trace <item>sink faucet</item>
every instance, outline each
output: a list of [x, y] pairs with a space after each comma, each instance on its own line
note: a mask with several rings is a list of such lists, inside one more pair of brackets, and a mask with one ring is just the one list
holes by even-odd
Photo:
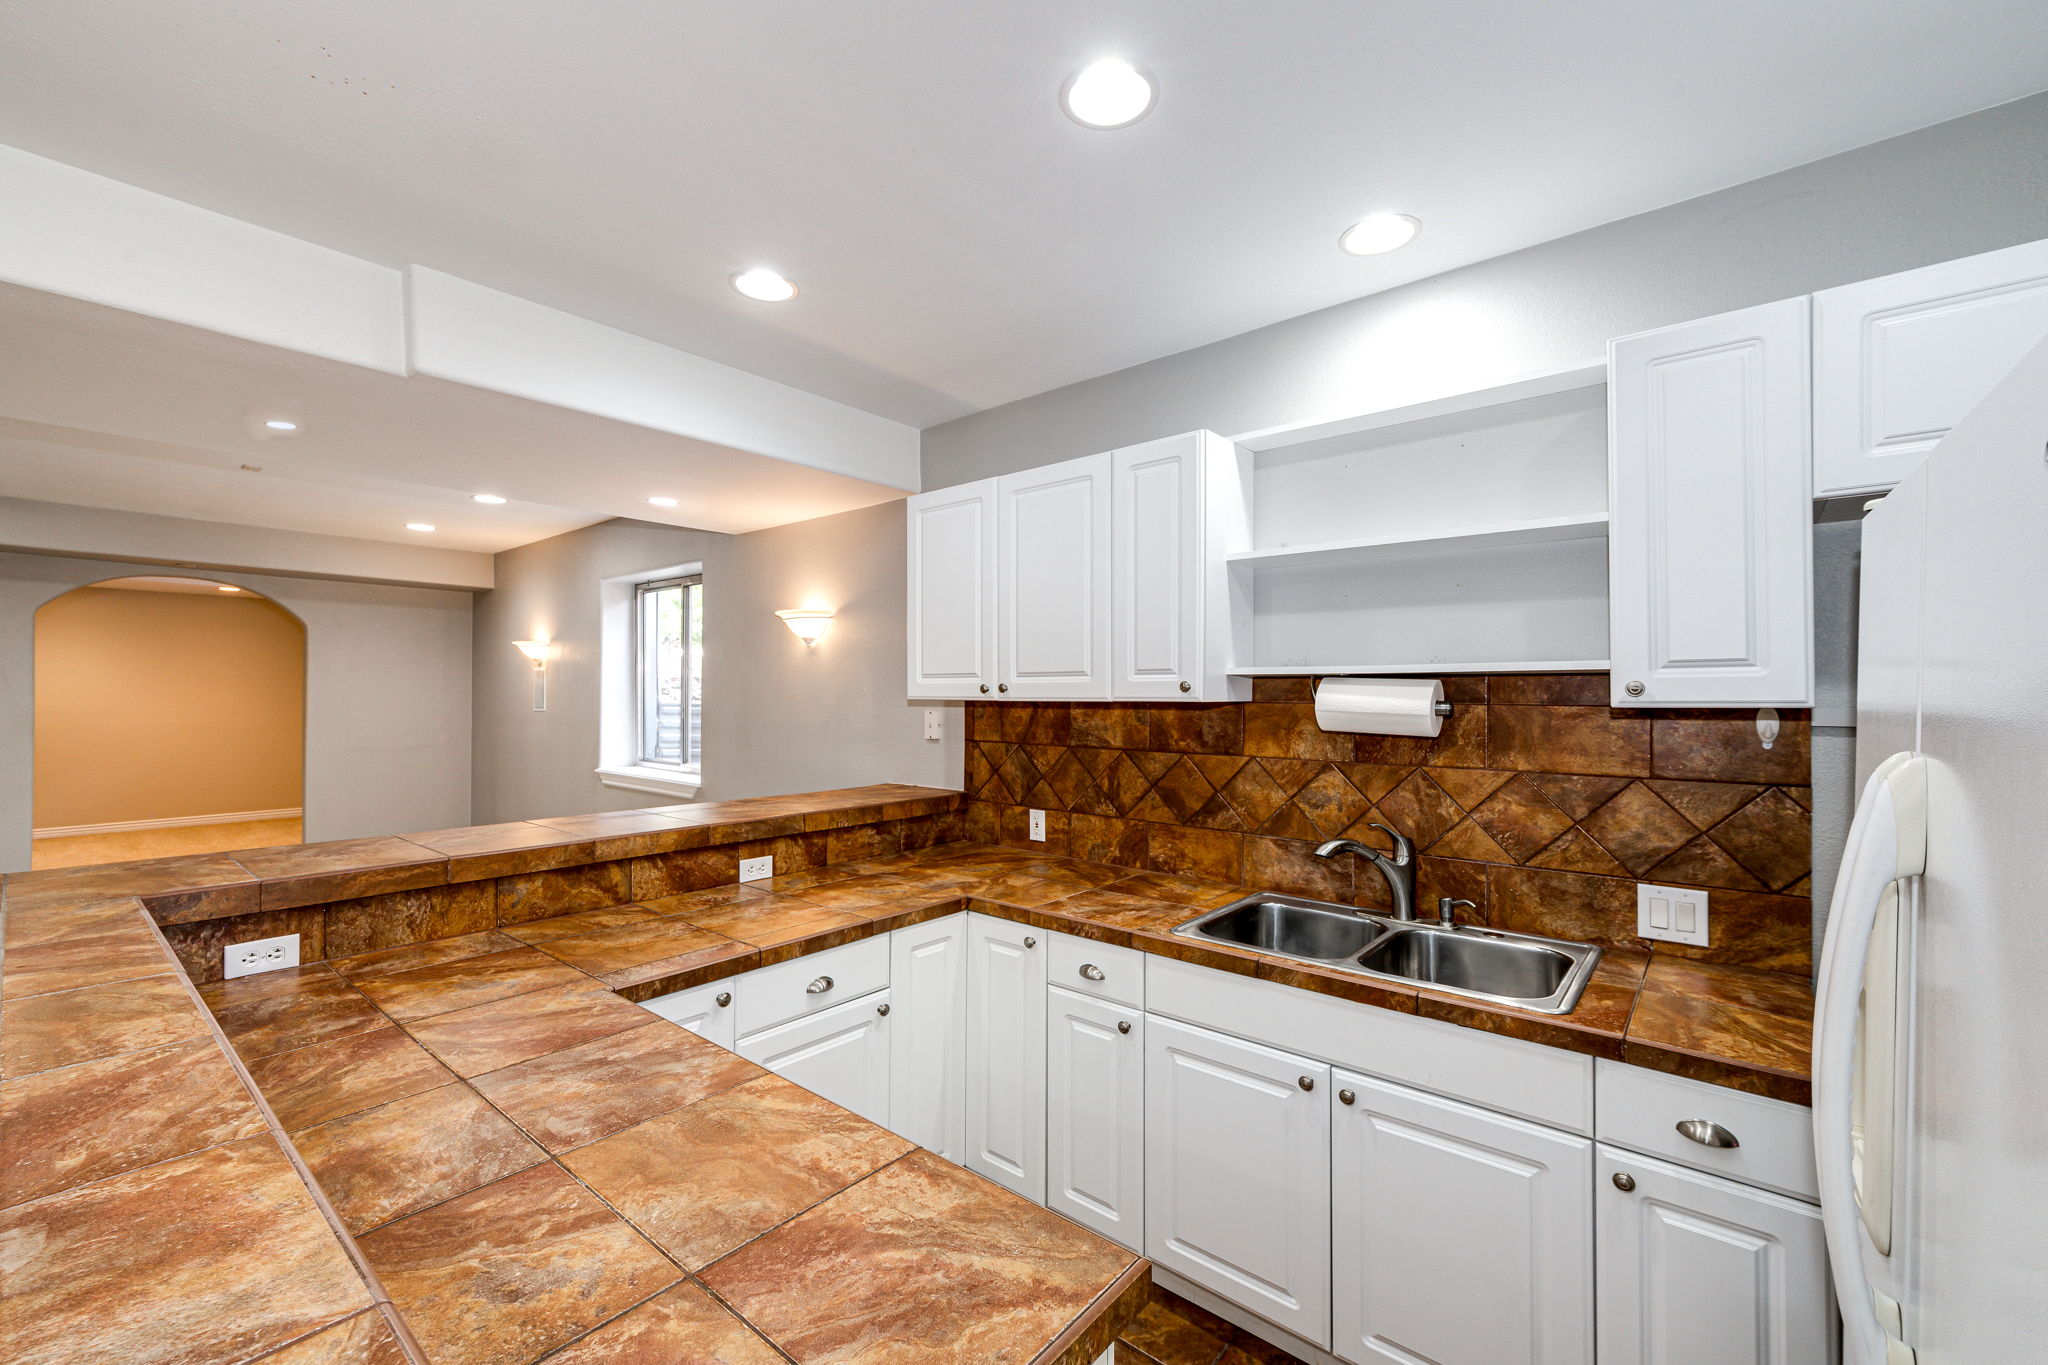
[[1393, 849], [1390, 855], [1356, 840], [1345, 838], [1330, 840], [1314, 850], [1317, 857], [1326, 858], [1345, 852], [1355, 853], [1369, 860], [1385, 878], [1392, 897], [1394, 919], [1414, 921], [1415, 861], [1412, 842], [1399, 832], [1385, 825], [1375, 823], [1370, 827], [1387, 833], [1393, 841]]

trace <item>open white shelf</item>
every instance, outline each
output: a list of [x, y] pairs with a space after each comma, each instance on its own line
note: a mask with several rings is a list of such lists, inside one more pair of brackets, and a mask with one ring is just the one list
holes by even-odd
[[1226, 556], [1230, 564], [1261, 567], [1366, 561], [1383, 555], [1421, 549], [1475, 549], [1605, 537], [1609, 514], [1600, 512], [1462, 528], [1453, 528], [1406, 536], [1383, 537], [1241, 552]]
[[1608, 643], [1606, 366], [1599, 362], [1510, 380], [1481, 389], [1340, 419], [1236, 436], [1250, 536], [1223, 560], [1234, 599], [1231, 672], [1242, 675], [1404, 674], [1602, 670]]
[[1228, 671], [1239, 676], [1315, 676], [1485, 674], [1571, 672], [1602, 672], [1610, 667], [1609, 659], [1596, 659], [1496, 661], [1443, 660], [1420, 663], [1406, 662], [1382, 662], [1355, 664], [1284, 665], [1272, 666], [1234, 666]]

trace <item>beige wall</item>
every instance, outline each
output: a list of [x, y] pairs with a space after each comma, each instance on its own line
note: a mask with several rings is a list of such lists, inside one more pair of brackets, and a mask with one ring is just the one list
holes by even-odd
[[188, 593], [88, 587], [58, 597], [42, 607], [35, 618], [35, 725], [34, 824], [36, 829], [300, 807], [303, 792], [305, 630], [294, 617], [258, 594]]

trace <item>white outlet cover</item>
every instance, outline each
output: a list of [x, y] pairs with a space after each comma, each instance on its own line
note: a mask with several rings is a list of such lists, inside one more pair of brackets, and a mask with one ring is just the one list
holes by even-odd
[[1677, 888], [1638, 883], [1638, 935], [1643, 938], [1709, 947], [1708, 891], [1692, 888]]
[[228, 945], [223, 950], [223, 979], [235, 979], [265, 972], [300, 966], [300, 935], [290, 934]]
[[923, 713], [924, 738], [929, 741], [943, 739], [943, 712], [937, 709], [926, 709]]
[[773, 878], [773, 856], [741, 859], [739, 865], [738, 880], [743, 883]]
[[1046, 820], [1046, 812], [1041, 809], [1032, 809], [1029, 813], [1029, 827], [1028, 836], [1031, 840], [1042, 841], [1047, 839]]

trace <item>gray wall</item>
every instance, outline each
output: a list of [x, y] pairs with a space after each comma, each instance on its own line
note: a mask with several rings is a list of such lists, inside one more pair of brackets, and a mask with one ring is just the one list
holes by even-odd
[[1598, 359], [1612, 337], [2048, 236], [2048, 93], [1699, 198], [943, 424], [923, 433], [923, 488], [932, 489], [1197, 428], [1228, 434], [1361, 412], [1483, 385], [1500, 377]]
[[[594, 775], [599, 745], [600, 583], [605, 578], [702, 561], [706, 583], [703, 799], [722, 799], [888, 781], [958, 787], [963, 763], [961, 710], [945, 705], [945, 740], [922, 740], [922, 706], [904, 700], [905, 610], [904, 510], [901, 501], [740, 536], [688, 531], [629, 521], [607, 522], [500, 554], [494, 590], [479, 597], [476, 617], [474, 806], [478, 822], [666, 804], [664, 797], [602, 786]], [[561, 648], [549, 667], [549, 710], [531, 710], [530, 667], [509, 642], [545, 636]], [[835, 609], [833, 625], [818, 646], [806, 649], [773, 612], [815, 602]]]
[[[307, 634], [305, 833], [312, 841], [460, 826], [469, 822], [471, 595], [465, 592], [199, 569], [173, 572], [246, 586], [271, 598], [303, 621]], [[33, 619], [37, 607], [72, 588], [113, 577], [165, 573], [161, 565], [56, 556], [0, 554], [0, 871], [29, 866], [33, 764]]]

